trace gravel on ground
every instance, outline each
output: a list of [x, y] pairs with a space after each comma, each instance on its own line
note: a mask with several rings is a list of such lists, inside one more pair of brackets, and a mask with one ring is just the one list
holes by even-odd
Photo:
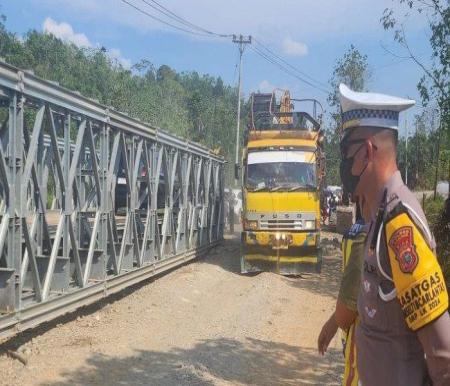
[[[330, 233], [323, 234], [325, 253], [322, 274], [306, 274], [299, 277], [285, 277], [272, 273], [262, 273], [252, 276], [239, 274], [239, 235], [227, 236], [223, 244], [210, 251], [207, 257], [184, 266], [158, 278], [147, 281], [98, 303], [21, 334], [0, 344], [0, 385], [43, 385], [47, 386], [92, 385], [340, 385], [343, 363], [339, 334], [335, 337], [327, 354], [323, 357], [317, 353], [316, 342], [321, 327], [334, 308], [341, 270], [338, 235]], [[11, 354], [11, 350], [25, 360], [26, 366]]]

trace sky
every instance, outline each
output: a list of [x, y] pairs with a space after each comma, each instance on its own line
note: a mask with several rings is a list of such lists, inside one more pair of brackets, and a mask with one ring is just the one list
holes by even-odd
[[[420, 100], [416, 85], [422, 74], [420, 68], [410, 60], [399, 59], [386, 51], [384, 47], [402, 57], [406, 53], [393, 42], [393, 34], [383, 30], [380, 19], [386, 7], [394, 7], [400, 14], [406, 11], [393, 0], [278, 0], [158, 0], [157, 2], [184, 19], [205, 29], [224, 35], [236, 34], [251, 35], [280, 56], [284, 60], [302, 71], [306, 80], [313, 79], [323, 85], [316, 88], [284, 72], [258, 55], [247, 46], [243, 56], [243, 93], [245, 98], [253, 91], [270, 91], [274, 88], [288, 88], [296, 98], [316, 98], [326, 107], [326, 93], [318, 88], [326, 86], [332, 74], [334, 64], [353, 44], [360, 52], [367, 55], [372, 75], [368, 88], [373, 91]], [[141, 13], [126, 2], [150, 14], [176, 24], [150, 7], [156, 3], [149, 0], [0, 0], [0, 12], [7, 17], [6, 24], [7, 29], [21, 36], [31, 29], [49, 33], [83, 47], [105, 47], [109, 55], [127, 68], [145, 58], [157, 66], [166, 64], [179, 71], [193, 71], [220, 77], [228, 84], [237, 84], [238, 49], [230, 37], [213, 37], [190, 34], [163, 24]], [[416, 55], [427, 64], [431, 55], [426, 17], [412, 14], [404, 25], [409, 43]], [[407, 113], [408, 123], [420, 111], [420, 107], [416, 107]], [[405, 118], [404, 114], [401, 124], [403, 133]]]

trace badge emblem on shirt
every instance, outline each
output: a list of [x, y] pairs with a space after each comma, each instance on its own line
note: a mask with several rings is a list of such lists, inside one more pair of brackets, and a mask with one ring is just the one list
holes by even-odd
[[365, 309], [366, 312], [368, 316], [372, 319], [373, 319], [377, 311], [377, 310], [373, 308], [371, 310], [370, 308], [366, 306]]
[[400, 269], [403, 273], [412, 273], [417, 266], [419, 260], [414, 243], [413, 236], [413, 228], [410, 226], [405, 226], [396, 230], [392, 235], [389, 241], [389, 245], [395, 253], [396, 259], [399, 263]]

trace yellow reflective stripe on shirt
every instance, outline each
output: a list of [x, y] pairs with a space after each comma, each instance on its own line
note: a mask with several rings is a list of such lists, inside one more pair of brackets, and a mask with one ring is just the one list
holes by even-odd
[[435, 255], [419, 230], [407, 213], [401, 213], [388, 221], [385, 228], [388, 252], [394, 282], [397, 292], [397, 297], [400, 303], [407, 325], [413, 330], [417, 330], [440, 316], [448, 307], [448, 295], [442, 272]]
[[[355, 332], [357, 323], [359, 319], [357, 318], [354, 323], [350, 326], [348, 331], [342, 331], [345, 342], [344, 347], [345, 365], [342, 383], [343, 386], [358, 386], [359, 379], [356, 362], [356, 355]], [[352, 256], [353, 248], [354, 247], [364, 243], [366, 233], [362, 232], [355, 239], [351, 239], [344, 236], [342, 243], [342, 251], [343, 261], [342, 268], [343, 272], [349, 263]], [[357, 256], [353, 256], [354, 259]], [[355, 281], [354, 285], [357, 285]]]
[[357, 370], [356, 354], [355, 333], [356, 327], [359, 321], [358, 317], [350, 327], [346, 334], [345, 348], [344, 352], [345, 358], [345, 366], [342, 385], [345, 386], [357, 386], [359, 378]]
[[338, 296], [339, 300], [350, 310], [357, 311], [357, 301], [360, 285], [360, 280], [363, 263], [364, 251], [364, 245], [366, 236], [365, 232], [361, 232], [353, 238], [349, 239], [344, 237], [342, 245], [343, 249], [343, 271]]
[[348, 238], [345, 238], [343, 241], [342, 251], [343, 255], [343, 261], [342, 270], [344, 270], [347, 265], [348, 264], [351, 253], [352, 248], [353, 240]]

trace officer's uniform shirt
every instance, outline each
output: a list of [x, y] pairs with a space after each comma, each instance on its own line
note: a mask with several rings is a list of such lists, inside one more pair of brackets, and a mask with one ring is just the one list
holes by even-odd
[[[379, 246], [374, 251], [370, 246], [376, 227], [375, 218], [370, 224], [365, 246], [363, 268], [360, 293], [358, 299], [358, 311], [360, 319], [356, 333], [357, 359], [359, 376], [362, 386], [416, 386], [431, 385], [428, 370], [436, 385], [450, 385], [450, 336], [450, 330], [448, 320], [448, 298], [442, 273], [434, 255], [435, 243], [429, 231], [425, 216], [416, 198], [403, 183], [400, 173], [396, 172], [386, 185], [386, 214], [379, 237]], [[429, 360], [425, 360], [424, 347]]]
[[[359, 292], [362, 266], [364, 254], [364, 246], [368, 228], [361, 219], [355, 223], [344, 235], [342, 241], [343, 267], [343, 275], [341, 281], [338, 297], [339, 301], [343, 303], [350, 310], [357, 312], [357, 300]], [[347, 331], [343, 331], [342, 336], [343, 345], [344, 349], [345, 363], [342, 385], [349, 386], [357, 386], [359, 379], [357, 370], [355, 338], [355, 331], [358, 321], [358, 317]]]
[[343, 236], [342, 240], [343, 272], [338, 297], [341, 302], [350, 310], [357, 312], [357, 302], [360, 286], [361, 273], [363, 262], [364, 250], [364, 246], [368, 228], [369, 227], [361, 220], [353, 224]]

